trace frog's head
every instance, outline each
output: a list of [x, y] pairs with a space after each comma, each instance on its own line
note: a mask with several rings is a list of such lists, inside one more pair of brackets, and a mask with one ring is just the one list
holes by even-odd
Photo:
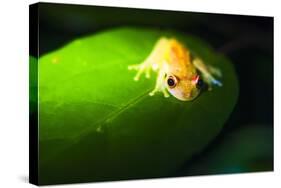
[[180, 78], [174, 75], [167, 75], [166, 80], [167, 90], [175, 97], [180, 100], [185, 101], [189, 101], [194, 99], [199, 95], [200, 91], [203, 87], [204, 83], [200, 77], [200, 76], [196, 74], [189, 78], [185, 77], [184, 78]]

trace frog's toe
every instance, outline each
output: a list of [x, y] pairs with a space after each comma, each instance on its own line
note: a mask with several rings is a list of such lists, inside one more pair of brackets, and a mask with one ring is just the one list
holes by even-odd
[[138, 64], [134, 65], [130, 65], [128, 66], [128, 70], [139, 70], [140, 69], [140, 65]]
[[171, 95], [164, 94], [165, 99], [166, 98], [169, 98], [170, 96]]
[[150, 73], [148, 69], [147, 68], [145, 76], [148, 80], [150, 77]]
[[212, 84], [217, 86], [222, 87], [222, 85], [223, 85], [221, 81], [214, 79], [212, 80]]
[[156, 87], [155, 89], [150, 92], [149, 95], [150, 96], [154, 96], [155, 94], [158, 90]]
[[163, 92], [164, 97], [167, 98], [170, 96], [168, 92], [165, 90]]

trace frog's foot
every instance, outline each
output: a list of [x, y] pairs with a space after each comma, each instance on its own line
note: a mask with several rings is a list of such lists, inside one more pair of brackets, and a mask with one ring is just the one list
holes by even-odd
[[223, 86], [222, 82], [217, 79], [210, 73], [202, 73], [203, 80], [209, 84], [210, 88], [210, 90], [212, 85], [221, 87]]
[[202, 74], [203, 78], [203, 80], [209, 84], [210, 88], [209, 88], [211, 91], [212, 87], [211, 86], [213, 85], [221, 87], [223, 86], [222, 82], [216, 79], [211, 75], [207, 74], [207, 75]]
[[168, 98], [170, 96], [167, 90], [165, 89], [163, 89], [162, 92], [165, 98]]
[[156, 94], [154, 93], [161, 92], [162, 92], [165, 98], [168, 98], [170, 96], [168, 92], [164, 89], [160, 89], [156, 88], [149, 93], [150, 96], [154, 96]]
[[137, 72], [137, 73], [134, 78], [135, 81], [138, 81], [139, 80], [141, 75], [145, 72], [145, 76], [146, 78], [150, 78], [150, 69], [152, 69], [148, 66], [146, 65], [148, 64], [140, 63], [142, 64], [137, 64], [128, 66], [128, 69], [131, 70], [136, 70]]
[[221, 87], [223, 85], [221, 81], [217, 80], [213, 75], [215, 75], [219, 77], [222, 77], [222, 74], [220, 70], [219, 69], [209, 65], [206, 65], [201, 59], [197, 58], [195, 58], [193, 62], [193, 63], [197, 70], [199, 70], [202, 76], [204, 81], [209, 85], [209, 90], [213, 89], [212, 88], [212, 85], [220, 86]]
[[157, 92], [162, 92], [165, 98], [169, 97], [169, 94], [165, 87], [165, 72], [166, 71], [162, 70], [158, 72], [158, 74], [155, 87], [149, 94], [151, 96], [152, 96]]

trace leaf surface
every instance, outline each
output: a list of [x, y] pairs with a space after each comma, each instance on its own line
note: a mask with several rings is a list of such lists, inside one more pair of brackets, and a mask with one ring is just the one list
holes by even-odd
[[[174, 31], [165, 30], [127, 27], [114, 29], [77, 39], [63, 47], [44, 56], [39, 59], [39, 99], [40, 171], [42, 184], [71, 182], [94, 181], [152, 177], [165, 176], [178, 169], [182, 164], [196, 153], [200, 152], [220, 131], [232, 111], [238, 97], [238, 82], [232, 64], [223, 56], [214, 52], [211, 47], [198, 38]], [[211, 91], [202, 93], [198, 98], [190, 102], [182, 102], [173, 97], [165, 98], [159, 93], [151, 98], [148, 94], [155, 85], [156, 74], [150, 79], [143, 78], [136, 83], [133, 79], [136, 72], [127, 70], [128, 65], [140, 63], [146, 58], [151, 51], [155, 43], [161, 36], [175, 37], [186, 45], [192, 52], [201, 57], [204, 61], [221, 69], [223, 74], [222, 81], [224, 85], [220, 88], [215, 88]]]

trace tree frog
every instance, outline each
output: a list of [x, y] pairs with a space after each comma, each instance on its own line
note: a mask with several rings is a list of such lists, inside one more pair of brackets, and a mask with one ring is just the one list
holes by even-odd
[[155, 88], [148, 95], [153, 96], [157, 92], [162, 92], [164, 95], [164, 97], [168, 97], [172, 95], [176, 98], [182, 101], [191, 101], [197, 97], [204, 86], [208, 86], [209, 91], [212, 85], [222, 86], [222, 84], [219, 80], [215, 79], [214, 75], [219, 77], [222, 75], [219, 69], [206, 64], [198, 57], [193, 57], [190, 51], [181, 43], [177, 39], [173, 38], [161, 37], [156, 43], [153, 48], [151, 52], [145, 60], [141, 63], [128, 66], [128, 70], [136, 70], [137, 72], [134, 78], [135, 82], [139, 80], [141, 75], [144, 73], [146, 78], [150, 78], [150, 74], [151, 70], [157, 73], [157, 76]]

